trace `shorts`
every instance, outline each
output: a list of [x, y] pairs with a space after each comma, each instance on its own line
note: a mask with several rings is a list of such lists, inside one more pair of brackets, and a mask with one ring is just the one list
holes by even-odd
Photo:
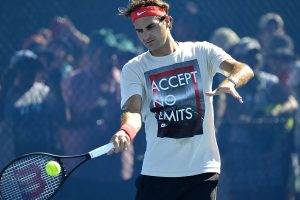
[[184, 177], [156, 177], [152, 176], [140, 175], [137, 179], [135, 184], [137, 189], [136, 196], [135, 200], [216, 200], [216, 194], [219, 175], [218, 173], [206, 173], [197, 175]]

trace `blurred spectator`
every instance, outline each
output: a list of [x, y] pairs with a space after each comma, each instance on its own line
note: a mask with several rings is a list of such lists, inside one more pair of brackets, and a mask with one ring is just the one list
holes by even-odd
[[44, 47], [40, 47], [32, 51], [38, 56], [39, 61], [43, 64], [45, 70], [40, 74], [38, 76], [38, 80], [43, 81], [45, 80], [47, 75], [50, 70], [50, 66], [52, 62], [53, 58], [53, 54], [52, 53], [48, 48], [47, 46], [42, 46]]
[[[115, 122], [118, 120], [120, 113], [119, 105], [120, 103], [118, 79], [120, 72], [118, 68], [114, 64], [118, 58], [115, 53], [118, 49], [110, 45], [107, 36], [100, 30], [94, 32], [90, 37], [90, 42], [86, 50], [86, 54], [88, 63], [87, 66], [76, 70], [72, 75], [63, 82], [63, 95], [69, 115], [68, 122], [69, 126], [64, 132], [62, 140], [66, 154], [76, 154], [88, 151], [102, 144], [109, 142], [112, 133], [118, 130], [119, 124]], [[125, 188], [124, 179], [129, 179], [132, 175], [133, 160], [132, 149], [130, 149], [122, 155], [127, 154], [123, 159], [127, 162], [123, 165], [121, 158], [122, 154], [111, 157], [101, 157], [95, 161], [99, 163], [93, 163], [92, 168], [86, 169], [86, 173], [81, 173], [79, 178], [85, 179], [84, 182], [89, 181], [96, 181], [99, 183], [96, 188], [101, 187], [103, 192], [99, 195], [104, 199], [130, 198], [132, 197], [125, 197]], [[90, 173], [92, 169], [94, 173]], [[130, 195], [129, 191], [126, 195]]]
[[61, 82], [65, 79], [70, 76], [70, 75], [73, 70], [73, 66], [71, 65], [72, 59], [72, 49], [71, 44], [69, 44], [67, 40], [61, 39], [54, 39], [56, 40], [52, 40], [48, 46], [48, 49], [52, 55], [51, 60], [48, 60], [49, 62], [46, 73], [46, 81], [47, 83], [51, 88], [53, 92], [58, 99], [62, 100], [61, 86]]
[[[214, 44], [218, 46], [227, 52], [227, 53], [232, 54], [232, 50], [235, 45], [239, 43], [240, 39], [240, 37], [231, 29], [227, 27], [220, 27], [215, 30], [209, 40], [212, 44]], [[221, 123], [222, 123], [222, 119], [225, 111], [226, 99], [226, 95], [224, 94], [220, 94], [214, 101], [214, 107], [216, 108], [215, 121], [216, 132], [218, 132], [218, 129]], [[225, 77], [221, 74], [217, 73], [214, 78], [213, 85], [214, 83], [213, 88], [215, 88], [223, 81]]]
[[27, 43], [34, 53], [38, 55], [38, 60], [43, 64], [44, 70], [36, 75], [36, 80], [39, 82], [43, 82], [50, 88], [49, 92], [47, 96], [47, 105], [50, 110], [49, 117], [51, 118], [50, 125], [52, 133], [55, 137], [54, 138], [55, 142], [52, 144], [56, 146], [56, 151], [60, 151], [62, 154], [60, 144], [58, 136], [59, 136], [61, 129], [65, 126], [66, 122], [66, 111], [64, 101], [62, 97], [61, 86], [61, 81], [68, 76], [69, 76], [73, 68], [69, 63], [71, 62], [72, 58], [72, 47], [66, 40], [58, 38], [54, 40], [52, 37], [52, 33], [51, 30], [45, 28], [40, 30], [35, 34], [47, 41], [43, 44], [37, 43]]
[[278, 200], [286, 199], [290, 191], [288, 187], [290, 172], [290, 158], [292, 146], [291, 141], [291, 137], [293, 129], [293, 112], [283, 111], [277, 114], [277, 110], [281, 109], [290, 98], [290, 94], [282, 87], [278, 77], [274, 75], [261, 71], [261, 65], [262, 61], [261, 48], [257, 40], [247, 37], [241, 39], [240, 43], [235, 46], [233, 50], [233, 57], [250, 65], [257, 75], [245, 87], [240, 90], [240, 95], [242, 95], [245, 103], [241, 106], [234, 104], [234, 99], [227, 98], [227, 107], [219, 133], [218, 139], [220, 150], [223, 155], [222, 166], [222, 172], [220, 178], [219, 192], [222, 199], [235, 200], [269, 199]]
[[231, 29], [227, 27], [222, 27], [215, 30], [210, 38], [210, 42], [218, 46], [224, 50], [229, 53], [231, 53], [232, 48], [240, 41], [240, 37]]
[[[299, 106], [295, 116], [296, 116], [296, 123], [294, 135], [294, 152], [292, 158], [293, 167], [294, 177], [293, 185], [296, 197], [295, 198], [296, 200], [300, 200], [300, 111]], [[298, 60], [294, 62], [294, 65], [292, 69], [291, 75], [288, 81], [288, 84], [291, 89], [293, 94], [297, 99], [298, 102], [300, 102], [300, 77], [299, 79], [300, 71], [300, 61]]]
[[[40, 59], [44, 58], [44, 60], [48, 63], [47, 67], [45, 71], [45, 80], [46, 84], [50, 87], [49, 99], [52, 104], [52, 112], [55, 117], [52, 126], [54, 127], [56, 134], [60, 135], [66, 125], [67, 121], [67, 113], [65, 103], [62, 94], [62, 83], [64, 79], [68, 78], [73, 70], [71, 63], [72, 57], [71, 53], [72, 49], [71, 45], [66, 41], [62, 39], [56, 39], [51, 41], [48, 45], [47, 49], [43, 52], [39, 52]], [[59, 148], [62, 150], [62, 147]]]
[[[84, 34], [77, 29], [70, 19], [63, 17], [58, 16], [54, 17], [50, 25], [50, 27], [46, 28], [42, 28], [32, 35], [25, 40], [22, 45], [22, 49], [30, 49], [36, 53], [42, 51], [49, 46], [53, 50], [58, 47], [57, 51], [60, 51], [60, 56], [63, 48], [67, 54], [68, 52], [68, 60], [72, 55], [73, 62], [77, 68], [77, 64], [89, 42], [89, 37]], [[57, 45], [54, 49], [50, 46]], [[54, 53], [57, 54], [58, 52]]]
[[284, 26], [284, 22], [282, 18], [279, 14], [270, 12], [271, 13], [267, 13], [259, 18], [258, 27], [259, 28], [257, 37], [262, 46], [263, 49], [265, 49], [269, 44], [271, 37], [276, 34], [278, 35], [285, 34]]
[[49, 40], [48, 39], [50, 38], [45, 38], [44, 35], [37, 33], [30, 36], [30, 37], [26, 39], [22, 45], [22, 49], [28, 49], [34, 51], [40, 48], [44, 47], [48, 45]]
[[29, 50], [20, 50], [12, 58], [9, 67], [4, 76], [1, 98], [3, 99], [2, 105], [4, 108], [4, 119], [9, 130], [11, 130], [14, 142], [15, 154], [18, 155], [36, 151], [49, 151], [53, 152], [55, 150], [49, 146], [53, 144], [53, 139], [54, 135], [52, 135], [50, 126], [51, 120], [51, 110], [49, 110], [48, 97], [50, 91], [49, 87], [41, 82], [36, 81], [36, 76], [43, 68], [42, 64], [38, 59], [36, 54]]
[[[281, 122], [273, 125], [273, 129], [278, 132], [280, 131], [286, 133], [288, 133], [285, 138], [289, 140], [287, 144], [281, 146], [281, 149], [285, 147], [290, 158], [293, 151], [294, 144], [293, 139], [295, 133], [294, 132], [295, 128], [294, 128], [296, 119], [295, 118], [295, 112], [299, 109], [297, 100], [295, 97], [295, 93], [291, 93], [291, 88], [288, 82], [290, 78], [296, 59], [294, 51], [294, 47], [292, 39], [286, 34], [276, 34], [271, 37], [268, 45], [265, 50], [265, 69], [278, 76], [279, 80], [279, 84], [274, 93], [274, 98], [280, 100], [270, 111], [271, 115], [281, 120]], [[294, 189], [290, 181], [289, 186], [289, 192], [292, 193]], [[292, 159], [292, 163], [295, 170], [295, 160], [293, 155]], [[287, 170], [291, 174], [287, 174], [291, 177], [293, 173]]]
[[262, 63], [262, 60], [261, 47], [259, 43], [256, 39], [248, 37], [245, 37], [240, 40], [240, 41], [233, 49], [233, 54], [237, 60], [242, 59], [242, 61], [246, 63], [253, 68], [258, 74], [260, 70], [261, 69], [259, 69]]
[[274, 35], [272, 36], [268, 45], [265, 50], [264, 61], [264, 70], [265, 70], [278, 76], [280, 80], [281, 83], [285, 86], [287, 85], [287, 81], [289, 78], [290, 73], [292, 65], [295, 59], [294, 49], [294, 45], [292, 40], [289, 36], [284, 34], [285, 35]]
[[50, 64], [49, 69], [50, 67], [50, 74], [51, 72], [51, 71], [55, 71], [57, 70], [60, 75], [62, 79], [68, 77], [73, 69], [72, 65], [71, 64], [73, 58], [72, 57], [72, 46], [66, 40], [62, 39], [57, 39], [52, 41], [51, 41], [48, 47], [52, 54], [53, 58], [51, 63]]
[[66, 41], [73, 45], [73, 55], [76, 61], [79, 59], [85, 50], [85, 49], [89, 43], [89, 37], [77, 29], [76, 27], [69, 18], [65, 17], [57, 16], [58, 17], [54, 17], [50, 26], [50, 29], [52, 33], [53, 40], [61, 39]]

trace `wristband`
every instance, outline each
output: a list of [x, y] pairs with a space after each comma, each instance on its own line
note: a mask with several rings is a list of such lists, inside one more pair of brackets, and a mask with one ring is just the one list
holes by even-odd
[[137, 133], [137, 132], [134, 127], [128, 124], [123, 124], [120, 129], [121, 130], [122, 130], [129, 136], [131, 141], [134, 139]]
[[232, 77], [227, 77], [227, 81], [228, 80], [234, 84], [234, 87], [236, 87], [238, 83], [238, 80], [236, 78]]

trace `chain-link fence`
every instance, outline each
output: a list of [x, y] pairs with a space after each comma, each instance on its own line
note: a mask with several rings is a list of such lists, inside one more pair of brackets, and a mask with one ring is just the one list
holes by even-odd
[[[85, 3], [78, 1], [71, 1], [67, 0], [61, 1], [43, 1], [33, 0], [24, 2], [14, 1], [2, 1], [0, 10], [1, 17], [1, 34], [0, 49], [1, 55], [0, 63], [3, 68], [14, 51], [19, 49], [24, 40], [39, 29], [48, 26], [54, 16], [68, 16], [80, 30], [87, 34], [96, 29], [103, 27], [110, 27], [117, 32], [124, 32], [135, 40], [135, 34], [131, 26], [127, 21], [116, 15], [118, 6], [126, 6], [127, 1], [115, 0], [109, 2], [105, 2], [93, 0]], [[268, 12], [276, 12], [281, 15], [285, 23], [287, 32], [291, 35], [295, 42], [295, 44], [299, 43], [298, 33], [300, 28], [297, 22], [299, 18], [297, 12], [300, 6], [299, 1], [295, 0], [281, 1], [283, 0], [274, 0], [270, 1], [266, 0], [258, 1], [260, 0], [237, 0], [223, 1], [215, 0], [211, 1], [205, 0], [189, 1], [170, 1], [172, 7], [171, 14], [174, 18], [174, 31], [175, 35], [178, 40], [196, 40], [208, 40], [214, 29], [223, 26], [227, 26], [235, 30], [241, 36], [255, 36], [257, 30], [257, 26], [260, 16]], [[296, 46], [297, 52], [300, 51]], [[177, 21], [183, 21], [178, 24]]]
[[[128, 1], [114, 0], [108, 1], [92, 0], [84, 2], [71, 0], [53, 1], [43, 1], [37, 0], [21, 1], [11, 0], [1, 2], [0, 13], [1, 24], [0, 29], [0, 69], [2, 80], [0, 102], [1, 113], [0, 142], [1, 155], [0, 164], [0, 169], [18, 155], [34, 151], [44, 151], [60, 154], [77, 154], [84, 153], [108, 141], [113, 133], [119, 128], [120, 105], [120, 93], [119, 89], [120, 69], [124, 63], [142, 49], [130, 21], [117, 15], [117, 7], [126, 6]], [[175, 39], [179, 41], [194, 40], [209, 40], [216, 29], [220, 27], [232, 28], [240, 38], [247, 36], [256, 38], [259, 32], [258, 27], [260, 17], [269, 12], [279, 13], [284, 22], [284, 30], [293, 39], [296, 55], [300, 52], [298, 45], [300, 41], [299, 33], [300, 29], [299, 18], [300, 0], [229, 0], [225, 1], [217, 0], [170, 0], [171, 8], [170, 15], [174, 17], [173, 33]], [[144, 135], [140, 134], [134, 143], [132, 149], [121, 155], [117, 155], [112, 158], [101, 158], [93, 163], [87, 165], [76, 174], [74, 180], [66, 183], [65, 192], [59, 193], [57, 199], [98, 199], [104, 195], [104, 199], [113, 199], [119, 196], [126, 199], [132, 199], [134, 191], [133, 179], [139, 174], [145, 146]], [[292, 123], [289, 115], [283, 117], [285, 121], [281, 122], [272, 119], [272, 123], [267, 122], [265, 128], [287, 126], [287, 133], [293, 132]], [[233, 131], [232, 137], [239, 137], [234, 134], [245, 128], [250, 129], [244, 118], [235, 130], [228, 128], [226, 119], [222, 131]], [[24, 52], [14, 53], [23, 48], [33, 48], [39, 58], [38, 60]], [[292, 192], [293, 181], [291, 177], [287, 177], [286, 185], [279, 190]], [[36, 65], [43, 65], [43, 70], [36, 68], [26, 68], [22, 62], [37, 62]], [[254, 153], [261, 152], [248, 147], [242, 151], [249, 157]], [[231, 156], [224, 162], [239, 162], [240, 154], [235, 157]], [[34, 75], [37, 82], [31, 88], [26, 85]], [[256, 141], [262, 139], [257, 135], [252, 135], [250, 139]], [[87, 67], [92, 62], [96, 67], [91, 69]], [[251, 126], [258, 126], [259, 118]], [[284, 144], [289, 141], [291, 136], [284, 139]], [[86, 193], [82, 187], [91, 188]], [[114, 192], [111, 188], [119, 188], [118, 192]], [[261, 156], [264, 160], [270, 153]], [[88, 40], [93, 41], [92, 45], [88, 45]], [[277, 149], [278, 154], [286, 153]], [[263, 135], [264, 141], [270, 138]], [[280, 147], [277, 142], [273, 147]], [[247, 184], [254, 180], [249, 178]], [[276, 109], [279, 103], [274, 102]], [[240, 168], [237, 164], [232, 167]], [[107, 170], [100, 173], [101, 169]], [[264, 176], [263, 171], [259, 176]], [[11, 86], [17, 86], [13, 90]], [[275, 158], [275, 164], [279, 164]], [[247, 172], [252, 173], [250, 168]], [[275, 140], [272, 135], [271, 140]], [[102, 187], [102, 191], [97, 190]]]

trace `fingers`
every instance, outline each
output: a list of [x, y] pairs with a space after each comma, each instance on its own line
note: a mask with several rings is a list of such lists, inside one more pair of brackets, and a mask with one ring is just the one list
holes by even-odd
[[237, 99], [240, 103], [243, 103], [243, 99], [242, 98], [236, 90], [234, 90], [232, 94], [233, 97]]
[[235, 88], [229, 87], [218, 87], [218, 88], [211, 92], [206, 92], [206, 94], [205, 92], [206, 96], [211, 96], [220, 95], [222, 93], [226, 93], [230, 94], [235, 98], [241, 103], [243, 103], [243, 99], [242, 98], [236, 90]]
[[220, 94], [218, 93], [219, 89], [218, 87], [217, 89], [216, 89], [211, 92], [206, 92], [205, 94], [208, 96], [214, 96]]
[[106, 154], [110, 155], [114, 153], [117, 153], [121, 152], [125, 150], [127, 150], [128, 147], [130, 143], [130, 139], [128, 135], [123, 131], [119, 131], [112, 137], [111, 142], [113, 142], [114, 146], [115, 147]]
[[110, 150], [107, 154], [108, 155], [110, 155], [114, 153], [114, 148]]
[[215, 96], [216, 94], [214, 91], [212, 92], [207, 92], [205, 93], [207, 97], [208, 96]]

